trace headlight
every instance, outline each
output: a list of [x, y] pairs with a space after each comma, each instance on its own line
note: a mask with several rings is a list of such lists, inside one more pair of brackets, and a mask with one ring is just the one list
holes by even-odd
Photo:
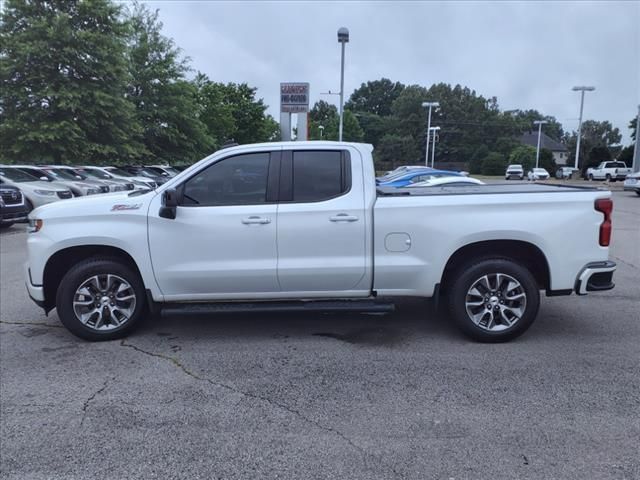
[[55, 191], [47, 190], [34, 190], [34, 193], [38, 195], [45, 196], [52, 196], [56, 195], [56, 193]]
[[90, 195], [97, 194], [101, 193], [100, 190], [101, 189], [93, 188], [88, 188], [86, 191], [86, 195]]
[[43, 220], [39, 219], [29, 219], [29, 222], [28, 233], [35, 233], [42, 229], [43, 224]]

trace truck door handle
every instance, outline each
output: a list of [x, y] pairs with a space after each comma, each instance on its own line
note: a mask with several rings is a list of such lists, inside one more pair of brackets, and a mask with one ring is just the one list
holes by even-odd
[[250, 216], [242, 219], [242, 223], [246, 225], [257, 224], [268, 224], [272, 221], [268, 218], [257, 216]]
[[336, 215], [329, 218], [330, 222], [354, 222], [359, 220], [358, 216], [353, 216], [345, 213], [341, 213]]

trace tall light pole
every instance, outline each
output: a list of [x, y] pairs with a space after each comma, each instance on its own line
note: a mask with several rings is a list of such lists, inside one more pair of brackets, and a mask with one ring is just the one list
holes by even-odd
[[437, 127], [432, 127], [428, 130], [433, 133], [433, 147], [431, 151], [431, 156], [432, 154], [431, 161], [431, 167], [434, 168], [435, 149], [436, 145], [436, 135], [440, 128], [439, 126], [435, 126]]
[[634, 154], [632, 166], [632, 172], [636, 172], [640, 171], [640, 105], [638, 105], [638, 113], [636, 121], [636, 136], [635, 141]]
[[540, 145], [541, 143], [541, 131], [542, 125], [548, 123], [548, 121], [541, 120], [543, 121], [534, 121], [533, 123], [534, 125], [538, 125], [538, 137], [537, 142], [536, 159], [536, 163], [535, 167], [538, 168], [539, 164]]
[[342, 141], [343, 137], [343, 119], [344, 97], [344, 66], [345, 50], [345, 46], [349, 41], [349, 32], [347, 28], [341, 27], [337, 33], [338, 37], [338, 41], [341, 45], [341, 69], [340, 92], [340, 100], [339, 123], [339, 141]]
[[423, 102], [421, 107], [428, 108], [428, 115], [427, 136], [426, 143], [425, 162], [425, 166], [428, 166], [429, 160], [429, 143], [430, 139], [431, 121], [431, 113], [433, 107], [439, 107], [439, 102]]
[[575, 86], [571, 89], [574, 91], [581, 91], [581, 99], [579, 121], [577, 139], [576, 151], [575, 160], [575, 167], [577, 170], [578, 166], [580, 149], [581, 135], [581, 128], [583, 111], [584, 99], [584, 95], [585, 91], [592, 91], [596, 88], [592, 86]]

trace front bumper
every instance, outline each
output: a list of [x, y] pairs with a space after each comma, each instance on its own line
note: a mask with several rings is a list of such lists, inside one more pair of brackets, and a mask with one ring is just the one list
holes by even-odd
[[612, 280], [616, 267], [616, 263], [612, 261], [593, 262], [586, 265], [581, 271], [576, 279], [575, 292], [579, 295], [585, 295], [589, 292], [598, 291], [603, 291], [613, 289], [615, 285]]
[[23, 203], [19, 205], [5, 205], [1, 207], [0, 212], [0, 223], [9, 223], [25, 221], [27, 220], [28, 212], [26, 207]]
[[42, 285], [34, 285], [32, 282], [30, 270], [28, 264], [25, 264], [24, 268], [25, 270], [25, 282], [28, 293], [30, 298], [40, 307], [44, 308], [45, 302], [44, 289]]

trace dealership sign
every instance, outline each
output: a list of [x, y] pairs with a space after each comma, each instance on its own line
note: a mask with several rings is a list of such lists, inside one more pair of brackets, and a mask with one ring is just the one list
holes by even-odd
[[303, 113], [309, 111], [309, 83], [280, 83], [281, 103], [281, 113]]

